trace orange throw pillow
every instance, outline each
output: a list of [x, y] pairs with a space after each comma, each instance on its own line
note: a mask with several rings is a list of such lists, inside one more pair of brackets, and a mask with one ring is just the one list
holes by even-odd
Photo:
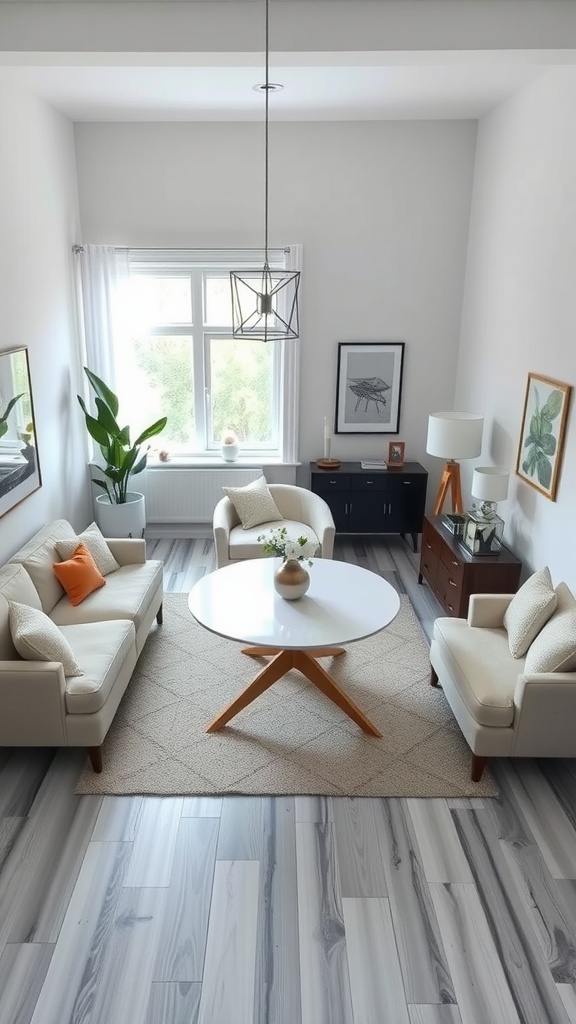
[[105, 585], [106, 581], [98, 569], [92, 556], [84, 544], [79, 544], [72, 557], [68, 560], [53, 564], [54, 573], [66, 592], [72, 605], [77, 606], [92, 592]]

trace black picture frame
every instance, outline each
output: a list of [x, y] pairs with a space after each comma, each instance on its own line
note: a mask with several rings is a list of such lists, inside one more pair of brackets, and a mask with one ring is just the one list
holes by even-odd
[[42, 485], [36, 438], [36, 428], [27, 348], [22, 348], [0, 351], [0, 516], [3, 516]]
[[405, 342], [339, 342], [338, 347], [335, 428], [336, 434], [395, 434], [399, 432]]

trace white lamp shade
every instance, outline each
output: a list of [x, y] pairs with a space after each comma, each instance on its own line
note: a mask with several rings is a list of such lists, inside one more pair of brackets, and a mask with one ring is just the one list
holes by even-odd
[[497, 502], [507, 499], [509, 474], [506, 470], [500, 467], [477, 467], [474, 469], [471, 490], [472, 496], [483, 501]]
[[483, 417], [472, 413], [444, 411], [435, 413], [429, 415], [426, 449], [427, 453], [444, 459], [465, 459], [474, 458], [480, 455], [482, 443]]

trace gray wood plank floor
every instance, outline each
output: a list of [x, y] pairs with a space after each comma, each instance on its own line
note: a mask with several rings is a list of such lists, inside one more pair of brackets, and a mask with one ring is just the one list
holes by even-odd
[[[337, 799], [322, 797], [76, 797], [73, 789], [84, 758], [82, 750], [0, 749], [0, 1024], [353, 1024], [576, 1024], [576, 763], [567, 761], [499, 761], [492, 766], [502, 792], [498, 799], [405, 800]], [[376, 570], [411, 599], [428, 637], [440, 609], [429, 590], [416, 584], [418, 558], [400, 538], [337, 540], [335, 557]], [[215, 565], [211, 540], [148, 541], [149, 555], [164, 560], [166, 590], [186, 591]]]

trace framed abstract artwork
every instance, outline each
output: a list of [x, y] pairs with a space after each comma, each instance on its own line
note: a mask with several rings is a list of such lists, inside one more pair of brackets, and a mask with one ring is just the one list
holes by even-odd
[[572, 386], [536, 373], [528, 373], [516, 467], [516, 473], [527, 483], [553, 501], [555, 501], [562, 461], [567, 419]]
[[335, 432], [362, 434], [398, 433], [400, 416], [404, 347], [404, 342], [343, 342], [338, 344], [338, 355]]
[[0, 517], [41, 486], [40, 466], [38, 456], [35, 424], [27, 348], [0, 351]]

